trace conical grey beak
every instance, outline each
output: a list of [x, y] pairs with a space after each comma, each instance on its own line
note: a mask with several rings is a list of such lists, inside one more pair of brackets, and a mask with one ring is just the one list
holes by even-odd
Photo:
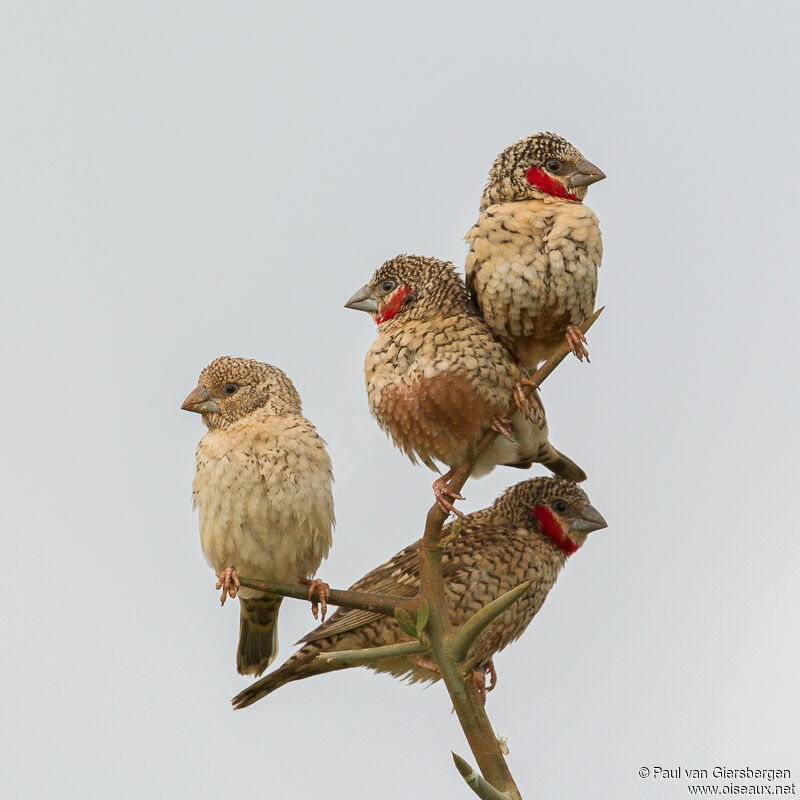
[[587, 160], [582, 159], [576, 164], [575, 171], [568, 180], [568, 187], [573, 188], [584, 186], [588, 186], [607, 177], [599, 168]]
[[577, 531], [589, 533], [607, 527], [607, 523], [600, 513], [591, 505], [587, 504], [581, 511], [580, 517], [573, 522], [570, 527], [570, 531]]
[[189, 394], [180, 409], [198, 413], [219, 413], [220, 409], [216, 401], [212, 399], [211, 393], [203, 385], [199, 385]]
[[360, 288], [345, 304], [346, 308], [374, 313], [378, 313], [378, 304], [373, 298], [367, 285]]

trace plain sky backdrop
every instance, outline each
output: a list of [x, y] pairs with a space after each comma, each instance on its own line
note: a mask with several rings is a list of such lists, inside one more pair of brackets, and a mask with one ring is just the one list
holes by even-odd
[[[231, 712], [228, 700], [248, 683], [234, 672], [237, 604], [220, 609], [211, 571], [203, 560], [189, 493], [201, 420], [178, 409], [204, 364], [224, 353], [275, 362], [290, 374], [333, 456], [338, 529], [321, 577], [342, 588], [420, 535], [434, 476], [393, 449], [368, 414], [361, 364], [375, 331], [369, 318], [341, 307], [382, 261], [403, 251], [462, 261], [488, 168], [501, 148], [540, 129], [560, 132], [609, 175], [586, 199], [600, 217], [606, 247], [598, 300], [608, 308], [590, 334], [591, 366], [568, 359], [544, 386], [552, 440], [588, 471], [587, 492], [610, 523], [573, 558], [525, 638], [496, 658], [500, 683], [489, 697], [489, 716], [511, 744], [510, 765], [525, 798], [679, 798], [687, 782], [640, 779], [640, 767], [788, 767], [800, 779], [798, 735], [798, 335], [798, 13], [796, 3], [451, 2], [447, 3], [43, 2], [7, 2], [0, 13], [0, 75], [3, 113], [0, 182], [4, 444], [1, 470], [5, 595], [1, 648], [0, 795], [10, 798], [467, 798], [449, 751], [472, 758], [442, 685], [421, 690], [360, 669], [294, 684], [243, 712]], [[523, 474], [502, 468], [466, 487], [464, 510], [480, 509]], [[307, 604], [286, 601], [280, 622], [281, 661], [313, 623]]]

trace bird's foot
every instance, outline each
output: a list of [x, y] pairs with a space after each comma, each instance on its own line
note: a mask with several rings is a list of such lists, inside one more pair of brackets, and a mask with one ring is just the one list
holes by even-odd
[[[529, 419], [533, 419], [541, 415], [541, 409], [534, 393], [538, 388], [538, 384], [529, 379], [521, 379], [515, 384], [513, 396], [517, 408]], [[526, 395], [525, 387], [530, 387], [534, 390], [530, 395]]]
[[476, 668], [472, 670], [471, 675], [474, 682], [483, 705], [485, 705], [487, 695], [485, 674], [485, 670], [481, 668]]
[[590, 363], [589, 354], [588, 350], [585, 345], [587, 341], [583, 333], [580, 328], [574, 325], [567, 325], [565, 337], [577, 359], [582, 362], [585, 356], [587, 363]]
[[[325, 582], [318, 579], [307, 579], [303, 578], [299, 580], [303, 585], [308, 585], [308, 598], [311, 602], [311, 608], [314, 619], [317, 620], [321, 610], [321, 622], [324, 622], [327, 612], [327, 603], [330, 597], [330, 586]], [[319, 601], [319, 607], [316, 600], [311, 599], [316, 591]]]
[[491, 682], [486, 689], [487, 692], [492, 690], [496, 687], [497, 683], [497, 672], [492, 660], [490, 659], [486, 665], [486, 671], [488, 672]]
[[[497, 683], [497, 675], [492, 660], [482, 667], [476, 667], [471, 672], [472, 678], [475, 684], [482, 702], [485, 705], [488, 692], [494, 689]], [[486, 676], [488, 672], [491, 682], [487, 687]]]
[[512, 432], [509, 428], [510, 420], [494, 415], [491, 420], [491, 429], [513, 441], [513, 437]]
[[452, 501], [465, 499], [460, 493], [450, 491], [448, 484], [449, 478], [451, 473], [449, 472], [435, 481], [432, 485], [436, 502], [443, 511], [447, 514], [453, 513], [458, 517], [464, 519], [465, 515], [453, 506]]
[[240, 581], [236, 569], [232, 567], [228, 567], [217, 575], [218, 580], [216, 586], [217, 590], [222, 589], [220, 602], [223, 607], [228, 596], [234, 599], [240, 587]]

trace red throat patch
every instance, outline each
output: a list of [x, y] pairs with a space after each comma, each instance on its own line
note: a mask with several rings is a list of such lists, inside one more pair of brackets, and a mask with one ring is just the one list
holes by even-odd
[[558, 198], [581, 202], [580, 198], [566, 190], [562, 183], [550, 175], [544, 170], [540, 168], [531, 168], [526, 171], [526, 177], [529, 183], [547, 194]]
[[576, 544], [565, 535], [560, 524], [552, 513], [547, 507], [541, 506], [533, 507], [532, 512], [538, 521], [542, 531], [554, 544], [568, 556], [573, 554], [580, 548]]
[[406, 300], [412, 288], [406, 284], [393, 291], [395, 292], [389, 297], [381, 311], [375, 316], [375, 321], [378, 325], [391, 319], [399, 312]]

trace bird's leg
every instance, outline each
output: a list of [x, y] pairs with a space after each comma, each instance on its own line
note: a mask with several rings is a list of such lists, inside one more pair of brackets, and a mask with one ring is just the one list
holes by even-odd
[[582, 362], [585, 356], [587, 363], [590, 363], [588, 350], [585, 346], [586, 340], [585, 336], [578, 326], [572, 325], [567, 325], [565, 336], [567, 342], [572, 349], [578, 360]]
[[522, 411], [528, 419], [532, 419], [541, 415], [541, 408], [533, 392], [529, 397], [524, 391], [525, 387], [531, 387], [534, 391], [538, 389], [538, 384], [528, 378], [522, 378], [515, 385], [513, 394], [515, 403], [518, 409]]
[[[308, 598], [311, 602], [312, 615], [316, 621], [321, 609], [321, 621], [324, 623], [327, 611], [327, 603], [330, 596], [330, 588], [328, 584], [321, 580], [317, 579], [300, 578], [300, 583], [309, 586]], [[316, 590], [319, 600], [319, 608], [316, 600], [311, 600]]]
[[510, 425], [510, 420], [494, 415], [491, 419], [491, 429], [513, 441], [513, 436], [511, 430], [506, 426]]
[[218, 580], [216, 586], [217, 590], [222, 589], [220, 600], [223, 607], [228, 596], [234, 599], [240, 586], [240, 581], [236, 569], [232, 567], [228, 567], [217, 575]]
[[462, 519], [466, 516], [458, 510], [452, 505], [452, 501], [465, 499], [460, 493], [449, 491], [448, 483], [455, 469], [451, 469], [435, 481], [432, 485], [436, 502], [445, 513], [453, 513]]

